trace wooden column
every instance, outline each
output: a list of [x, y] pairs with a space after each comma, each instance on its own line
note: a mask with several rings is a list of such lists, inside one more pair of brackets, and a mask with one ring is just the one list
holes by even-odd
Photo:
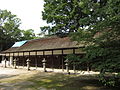
[[24, 51], [23, 53], [23, 69], [24, 67], [24, 59], [25, 61]]
[[14, 51], [13, 54], [13, 60], [15, 58], [14, 55]]
[[90, 66], [88, 61], [87, 64], [87, 71], [90, 72]]
[[[29, 52], [29, 58], [28, 56], [29, 60], [29, 68], [31, 66], [30, 63], [31, 59], [30, 58], [30, 50]], [[27, 66], [28, 66], [28, 65], [27, 64]]]
[[6, 58], [6, 54], [5, 52], [4, 64], [5, 64], [4, 67], [6, 68], [7, 67], [6, 65], [7, 59]]
[[13, 67], [13, 55], [12, 57], [9, 53], [9, 58], [10, 60], [9, 61], [10, 67]]
[[63, 49], [62, 51], [62, 71], [64, 71], [64, 65], [63, 54]]
[[37, 50], [35, 53], [35, 66], [37, 70]]
[[19, 66], [19, 51], [18, 54], [18, 59], [17, 57], [18, 64], [18, 68]]
[[53, 49], [52, 52], [52, 69], [54, 72], [54, 60]]
[[13, 53], [13, 69], [14, 67], [14, 63], [15, 55], [13, 51]]
[[43, 51], [43, 60], [45, 58], [46, 60], [45, 55], [45, 51]]
[[29, 52], [29, 60], [30, 58], [30, 50]]
[[9, 68], [10, 66], [10, 52], [9, 54]]
[[45, 59], [45, 51], [43, 51], [43, 56]]
[[[73, 66], [74, 73], [76, 73], [76, 65], [74, 61]], [[75, 54], [75, 49], [73, 49], [73, 54]]]
[[75, 49], [73, 49], [73, 54], [75, 54]]

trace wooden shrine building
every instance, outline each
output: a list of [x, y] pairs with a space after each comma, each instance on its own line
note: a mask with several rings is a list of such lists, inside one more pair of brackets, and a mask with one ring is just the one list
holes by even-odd
[[76, 41], [72, 41], [69, 37], [65, 37], [61, 38], [56, 36], [52, 36], [52, 37], [43, 38], [39, 39], [37, 39], [26, 41], [19, 42], [15, 43], [12, 47], [7, 50], [2, 52], [2, 56], [8, 60], [6, 61], [10, 61], [11, 66], [13, 63], [13, 61], [16, 57], [17, 61], [17, 66], [26, 66], [26, 61], [29, 57], [30, 61], [30, 66], [35, 67], [42, 67], [42, 61], [44, 57], [46, 60], [46, 67], [49, 68], [57, 68], [61, 69], [65, 68], [65, 56], [69, 54], [83, 55], [85, 53], [81, 51], [83, 50], [81, 49], [85, 46], [82, 44], [78, 44], [78, 42]]

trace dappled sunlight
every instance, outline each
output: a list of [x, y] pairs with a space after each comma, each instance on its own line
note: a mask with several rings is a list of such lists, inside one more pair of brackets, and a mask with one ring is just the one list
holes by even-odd
[[[29, 71], [21, 70], [21, 72], [18, 68], [17, 70], [17, 74], [15, 76], [15, 73], [11, 75], [11, 77], [2, 78], [1, 76], [0, 81], [0, 89], [3, 88], [13, 88], [10, 90], [14, 90], [12, 89], [17, 88], [17, 90], [21, 90], [22, 89], [27, 90], [25, 89], [34, 90], [38, 90], [45, 89], [45, 90], [49, 89], [66, 90], [81, 90], [79, 89], [86, 90], [103, 90], [107, 89], [100, 84], [102, 83], [99, 83], [97, 75], [88, 75], [72, 74], [70, 75], [61, 73], [49, 72], [42, 72], [35, 70], [37, 71]], [[18, 73], [19, 71], [19, 75]]]
[[92, 86], [85, 86], [83, 87], [82, 88], [82, 89], [87, 90], [97, 90], [99, 88]]
[[43, 82], [49, 83], [53, 81], [52, 80], [46, 79], [41, 79], [42, 83]]
[[72, 88], [73, 89], [69, 89], [70, 90], [74, 89], [73, 88], [75, 89], [75, 88], [77, 89], [81, 89], [85, 90], [83, 89], [87, 90], [88, 88], [88, 90], [92, 89], [94, 90], [98, 88], [100, 89], [100, 88], [104, 89], [103, 88], [99, 82], [98, 81], [97, 77], [93, 75], [94, 76], [90, 75], [69, 75], [57, 73], [53, 73], [49, 74], [45, 73], [46, 75], [50, 75], [46, 77], [46, 76], [41, 75], [41, 73], [39, 74], [40, 73], [36, 74], [39, 76], [32, 77], [32, 78], [28, 80], [34, 82], [35, 84], [34, 88], [35, 87], [37, 88], [42, 86], [42, 87], [50, 89], [50, 88], [59, 89]]

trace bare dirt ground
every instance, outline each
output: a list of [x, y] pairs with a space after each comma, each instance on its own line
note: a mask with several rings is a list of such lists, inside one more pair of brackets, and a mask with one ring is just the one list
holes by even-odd
[[37, 71], [28, 71], [24, 69], [18, 69], [6, 68], [0, 67], [0, 90], [22, 90], [20, 89], [25, 90], [20, 87], [19, 88], [19, 84], [21, 87], [22, 83], [24, 85], [30, 84], [29, 85], [33, 83], [31, 82], [24, 81], [27, 79], [33, 76], [35, 76], [33, 75], [37, 73]]
[[97, 79], [96, 75], [79, 75], [81, 74], [75, 75], [68, 75], [64, 73], [63, 75], [63, 73], [47, 72], [43, 72], [39, 70], [34, 70], [28, 71], [25, 69], [20, 69], [6, 68], [0, 67], [0, 90], [114, 90], [112, 89], [111, 89], [104, 87], [98, 82], [98, 77]]

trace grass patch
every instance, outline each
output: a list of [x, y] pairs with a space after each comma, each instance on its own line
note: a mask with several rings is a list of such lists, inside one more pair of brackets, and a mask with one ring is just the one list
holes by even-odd
[[[70, 75], [66, 75], [58, 73], [53, 73], [55, 74], [47, 75], [43, 76], [39, 74], [39, 75], [36, 76], [29, 79], [28, 80], [28, 81], [33, 82], [35, 83], [33, 87], [37, 88], [42, 87], [49, 89], [53, 89], [62, 90], [60, 89], [65, 90], [73, 90], [73, 89], [77, 90], [82, 89], [84, 90], [91, 89], [95, 90], [96, 89], [98, 90], [98, 88], [103, 90], [104, 88], [107, 89], [101, 85], [102, 84], [98, 82], [97, 76], [84, 76]], [[29, 84], [28, 87], [30, 87]]]
[[[7, 83], [10, 84], [11, 82], [14, 87], [19, 87], [19, 90], [23, 89], [26, 90], [26, 89], [33, 90], [51, 89], [60, 90], [114, 90], [106, 87], [103, 87], [99, 81], [97, 76], [95, 75], [70, 75], [58, 73], [48, 72], [44, 73], [46, 72], [29, 72], [31, 73], [23, 74], [16, 76], [4, 79], [1, 81], [0, 79], [0, 83]], [[0, 87], [2, 87], [1, 85]]]

